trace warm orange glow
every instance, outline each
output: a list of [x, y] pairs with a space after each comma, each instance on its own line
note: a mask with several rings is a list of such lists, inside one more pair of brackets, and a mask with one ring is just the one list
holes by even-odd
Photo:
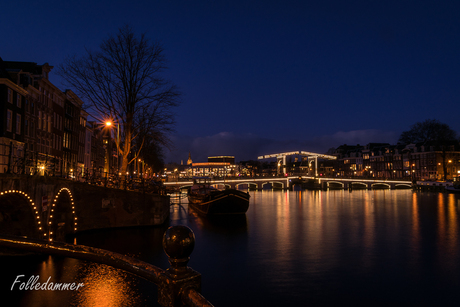
[[75, 293], [74, 297], [78, 306], [90, 307], [91, 306], [98, 306], [117, 307], [140, 304], [139, 299], [136, 295], [137, 281], [124, 272], [105, 265], [90, 264], [85, 267], [82, 273], [84, 277], [82, 281], [85, 286], [79, 291]]
[[106, 122], [106, 126], [111, 126], [112, 124], [112, 122], [108, 121]]

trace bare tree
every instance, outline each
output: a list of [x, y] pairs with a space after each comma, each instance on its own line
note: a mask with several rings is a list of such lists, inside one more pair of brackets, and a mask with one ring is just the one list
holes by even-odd
[[[73, 56], [66, 59], [63, 64], [59, 66], [58, 73], [82, 100], [89, 103], [88, 111], [92, 113], [96, 112], [102, 123], [110, 119], [118, 127], [120, 139], [117, 143], [117, 147], [122, 157], [121, 172], [125, 174], [129, 163], [136, 159], [143, 147], [144, 139], [148, 137], [165, 146], [171, 145], [167, 135], [174, 128], [174, 108], [178, 106], [180, 93], [175, 85], [159, 75], [166, 69], [163, 48], [157, 43], [150, 42], [144, 33], [137, 37], [130, 26], [121, 27], [115, 36], [110, 36], [100, 44], [100, 51], [91, 51], [87, 49], [85, 55], [81, 57]], [[134, 139], [138, 145], [133, 155], [129, 155], [133, 148]]]
[[423, 122], [418, 122], [411, 126], [410, 130], [402, 132], [399, 139], [399, 142], [404, 144], [419, 143], [426, 145], [431, 145], [441, 152], [444, 181], [447, 179], [447, 149], [451, 146], [457, 144], [458, 146], [457, 133], [446, 124], [445, 124], [433, 119], [434, 120], [426, 120]]
[[456, 139], [456, 132], [451, 129], [447, 124], [442, 123], [435, 119], [431, 120], [428, 119], [423, 122], [418, 122], [411, 126], [410, 130], [402, 132], [399, 139], [399, 142], [404, 144], [417, 143], [425, 143], [431, 141], [439, 143], [455, 141]]

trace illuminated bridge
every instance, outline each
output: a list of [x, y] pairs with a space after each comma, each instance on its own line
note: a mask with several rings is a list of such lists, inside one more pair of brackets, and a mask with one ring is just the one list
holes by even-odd
[[[405, 180], [390, 180], [355, 178], [325, 177], [319, 177], [317, 167], [318, 163], [318, 159], [335, 160], [336, 156], [303, 151], [293, 151], [289, 152], [279, 153], [259, 156], [259, 160], [277, 158], [277, 176], [269, 177], [254, 177], [232, 178], [212, 179], [210, 184], [218, 188], [225, 188], [261, 190], [268, 187], [275, 189], [291, 190], [295, 185], [311, 189], [368, 189], [385, 188], [389, 189], [404, 188], [412, 188], [412, 182]], [[296, 175], [287, 175], [287, 156], [301, 156], [302, 161], [315, 162], [314, 176]], [[181, 181], [163, 183], [167, 186], [183, 189], [185, 189], [193, 185], [193, 179], [186, 179]]]
[[[318, 158], [331, 160], [335, 160], [338, 158], [335, 156], [327, 155], [323, 154], [303, 151], [292, 151], [294, 152], [289, 152], [272, 154], [260, 156], [257, 158], [260, 160], [264, 159], [277, 158], [277, 174], [286, 174], [286, 157], [294, 155], [298, 155], [302, 157], [306, 157], [307, 161], [314, 159], [315, 163], [314, 162], [315, 168], [315, 176], [318, 176], [317, 169], [317, 164], [318, 166], [317, 160]], [[281, 168], [283, 168], [283, 172], [281, 172]]]
[[[239, 189], [247, 189], [262, 190], [268, 186], [274, 189], [292, 190], [295, 185], [304, 186], [308, 183], [312, 183], [310, 187], [323, 190], [332, 189], [379, 189], [384, 188], [389, 189], [408, 188], [412, 188], [412, 182], [405, 180], [379, 180], [359, 178], [335, 178], [304, 176], [287, 176], [283, 177], [246, 177], [238, 179], [211, 179], [211, 185], [222, 188], [225, 187]], [[169, 182], [165, 182], [164, 185], [183, 189], [187, 188], [193, 185], [193, 180], [185, 180], [187, 181]]]

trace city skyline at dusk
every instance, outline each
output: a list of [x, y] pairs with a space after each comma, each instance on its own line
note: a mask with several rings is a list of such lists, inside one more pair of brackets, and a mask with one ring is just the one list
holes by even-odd
[[[183, 92], [182, 103], [177, 109], [176, 132], [171, 136], [175, 149], [165, 151], [165, 162], [185, 162], [190, 152], [194, 161], [203, 161], [211, 155], [234, 155], [237, 160], [256, 159], [258, 155], [291, 150], [322, 152], [345, 143], [364, 145], [369, 142], [396, 142], [401, 132], [409, 129], [416, 122], [434, 118], [447, 124], [455, 131], [460, 131], [460, 124], [455, 112], [459, 95], [459, 62], [458, 55], [460, 22], [457, 15], [459, 4], [453, 1], [438, 3], [427, 1], [373, 3], [328, 1], [317, 4], [299, 1], [239, 1], [228, 3], [207, 1], [189, 2], [185, 1], [136, 3], [98, 1], [66, 2], [49, 1], [42, 4], [8, 3], [1, 14], [0, 24], [5, 33], [0, 55], [4, 61], [26, 61], [57, 66], [69, 55], [83, 56], [85, 48], [96, 50], [102, 40], [125, 24], [130, 24], [137, 33], [145, 32], [152, 41], [159, 41], [164, 47], [169, 69], [163, 74]], [[50, 80], [63, 90], [60, 79], [51, 71]]]

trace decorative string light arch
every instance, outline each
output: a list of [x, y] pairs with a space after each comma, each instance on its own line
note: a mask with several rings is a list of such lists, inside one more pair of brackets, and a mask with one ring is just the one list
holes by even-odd
[[41, 237], [46, 239], [47, 238], [47, 234], [44, 230], [44, 225], [42, 221], [41, 216], [38, 209], [36, 205], [28, 194], [22, 191], [16, 190], [8, 190], [1, 192], [0, 195], [1, 196], [9, 194], [19, 194], [26, 198], [30, 205], [33, 210], [35, 217], [35, 221], [37, 225], [38, 230]]
[[77, 230], [78, 223], [77, 222], [77, 217], [75, 211], [75, 205], [71, 191], [67, 188], [65, 188], [65, 187], [60, 189], [58, 193], [56, 195], [51, 206], [50, 214], [49, 219], [48, 225], [50, 230], [49, 233], [49, 241], [52, 241], [53, 232], [52, 232], [51, 228], [53, 224], [54, 220], [54, 211], [55, 207], [60, 195], [63, 191], [67, 192], [69, 196], [71, 204], [72, 218], [74, 224], [73, 225], [73, 229], [75, 233]]

